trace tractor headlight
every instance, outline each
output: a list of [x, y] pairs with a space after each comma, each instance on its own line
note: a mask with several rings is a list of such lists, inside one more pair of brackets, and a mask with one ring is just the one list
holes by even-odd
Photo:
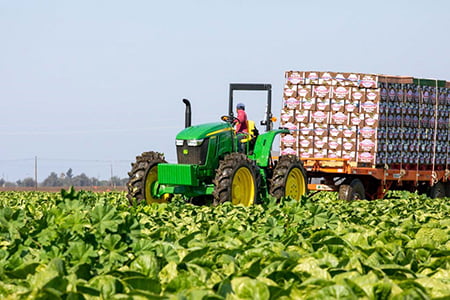
[[176, 142], [176, 146], [183, 146], [184, 142], [184, 140], [178, 140], [177, 138]]
[[203, 143], [203, 139], [194, 139], [192, 140], [188, 140], [187, 142], [188, 146], [199, 146]]

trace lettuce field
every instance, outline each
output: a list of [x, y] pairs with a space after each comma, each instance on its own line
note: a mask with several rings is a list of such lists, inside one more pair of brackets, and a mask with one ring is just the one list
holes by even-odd
[[130, 207], [123, 192], [99, 193], [69, 190], [58, 193], [34, 192], [0, 192], [0, 299], [450, 299], [450, 199], [433, 199], [405, 192], [391, 192], [385, 200], [346, 202], [339, 201], [335, 193], [321, 193], [306, 197], [299, 202], [287, 200], [277, 204], [271, 199], [252, 207], [233, 206], [229, 203], [215, 207], [194, 206], [176, 198], [169, 204]]

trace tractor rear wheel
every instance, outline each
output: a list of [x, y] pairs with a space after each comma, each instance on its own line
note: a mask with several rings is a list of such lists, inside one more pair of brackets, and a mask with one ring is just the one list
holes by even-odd
[[218, 169], [217, 168], [215, 178], [213, 181], [215, 187], [213, 193], [214, 200], [212, 204], [217, 205], [225, 202], [230, 201], [235, 205], [239, 205], [250, 206], [256, 202], [258, 194], [258, 181], [259, 177], [257, 168], [254, 162], [248, 158], [244, 153], [232, 153], [225, 156], [223, 160], [220, 161]]
[[351, 181], [350, 184], [343, 184], [339, 186], [339, 199], [347, 201], [362, 200], [366, 198], [365, 195], [365, 189], [363, 184], [361, 180], [356, 178]]
[[167, 163], [164, 157], [161, 153], [151, 151], [142, 153], [141, 155], [136, 157], [136, 162], [131, 164], [133, 169], [129, 172], [128, 171], [129, 178], [127, 185], [128, 192], [127, 197], [131, 205], [135, 201], [139, 203], [144, 200], [147, 204], [156, 203], [160, 203], [167, 202], [170, 196], [171, 195], [166, 194], [163, 196], [158, 198], [151, 192], [157, 180], [158, 176], [157, 165], [160, 163]]
[[307, 187], [307, 175], [302, 163], [296, 156], [292, 155], [279, 156], [280, 157], [273, 171], [273, 175], [270, 181], [270, 186], [269, 193], [278, 200], [284, 197], [289, 197], [295, 200], [300, 200], [301, 196], [306, 194], [308, 192]]

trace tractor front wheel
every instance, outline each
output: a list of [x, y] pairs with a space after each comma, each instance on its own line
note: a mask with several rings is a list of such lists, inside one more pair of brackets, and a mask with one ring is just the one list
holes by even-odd
[[213, 204], [216, 205], [221, 204], [230, 200], [234, 205], [239, 205], [249, 206], [255, 203], [258, 195], [257, 187], [259, 186], [257, 181], [259, 177], [254, 162], [248, 158], [244, 153], [230, 153], [220, 162], [213, 182], [215, 187], [213, 194], [214, 200]]
[[129, 178], [127, 185], [128, 192], [127, 197], [131, 205], [135, 201], [139, 203], [144, 200], [147, 204], [156, 203], [160, 203], [167, 202], [170, 196], [171, 195], [166, 194], [161, 197], [158, 197], [153, 194], [153, 189], [156, 183], [157, 183], [158, 175], [157, 167], [159, 163], [167, 163], [164, 157], [161, 153], [151, 151], [142, 153], [141, 155], [136, 157], [136, 162], [131, 164], [133, 169], [129, 172], [128, 171]]
[[273, 175], [270, 181], [270, 194], [279, 200], [284, 197], [289, 197], [295, 200], [300, 200], [301, 196], [307, 194], [307, 179], [306, 172], [301, 161], [295, 155], [285, 155], [280, 157], [273, 171]]

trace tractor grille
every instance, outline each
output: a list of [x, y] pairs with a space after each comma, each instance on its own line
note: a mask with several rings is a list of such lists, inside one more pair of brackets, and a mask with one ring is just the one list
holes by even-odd
[[203, 165], [206, 163], [206, 159], [208, 148], [208, 140], [206, 138], [200, 146], [188, 146], [186, 140], [184, 141], [183, 146], [177, 146], [177, 159], [179, 164], [192, 164]]

